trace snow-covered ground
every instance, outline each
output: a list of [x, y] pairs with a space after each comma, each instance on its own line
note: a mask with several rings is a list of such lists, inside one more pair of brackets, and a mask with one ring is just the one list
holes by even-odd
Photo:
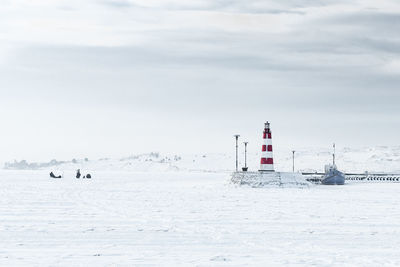
[[223, 173], [185, 172], [139, 172], [95, 171], [91, 180], [73, 178], [73, 171], [66, 171], [63, 179], [50, 179], [47, 171], [2, 171], [0, 173], [0, 266], [237, 266], [272, 266], [276, 265], [317, 266], [400, 266], [400, 211], [399, 198], [400, 184], [348, 184], [344, 186], [316, 186], [302, 189], [290, 188], [254, 188], [229, 184], [229, 174]]

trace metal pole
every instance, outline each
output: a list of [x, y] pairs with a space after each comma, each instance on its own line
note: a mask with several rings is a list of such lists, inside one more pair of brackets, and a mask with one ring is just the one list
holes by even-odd
[[238, 139], [240, 135], [234, 135], [234, 136], [236, 140], [236, 172], [238, 172]]
[[334, 151], [333, 156], [333, 165], [335, 165], [335, 144], [334, 142], [333, 147]]
[[245, 168], [247, 168], [247, 146], [248, 142], [244, 142], [245, 148]]
[[292, 151], [293, 155], [293, 174], [295, 171], [295, 151], [294, 150]]

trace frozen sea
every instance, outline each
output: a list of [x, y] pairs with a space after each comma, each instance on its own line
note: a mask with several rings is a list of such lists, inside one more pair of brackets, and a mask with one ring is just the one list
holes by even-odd
[[284, 265], [307, 266], [400, 266], [400, 184], [348, 184], [344, 186], [316, 186], [304, 189], [286, 188], [250, 188], [230, 184], [228, 173], [200, 173], [168, 172], [161, 173], [115, 172], [95, 172], [91, 180], [74, 178], [72, 173], [66, 173], [63, 179], [51, 179], [45, 171], [0, 171], [0, 266], [275, 266]]

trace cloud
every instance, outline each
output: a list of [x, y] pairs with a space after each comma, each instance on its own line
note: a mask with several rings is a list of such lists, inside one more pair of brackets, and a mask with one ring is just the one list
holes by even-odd
[[393, 59], [386, 63], [382, 68], [383, 72], [394, 75], [396, 75], [400, 74], [400, 58], [395, 58], [397, 59]]
[[134, 5], [130, 2], [126, 0], [112, 0], [108, 1], [104, 0], [105, 1], [99, 1], [100, 4], [103, 4], [112, 7], [120, 8], [124, 8], [133, 7]]
[[[190, 140], [172, 126], [186, 125], [185, 130], [208, 125], [216, 132], [229, 135], [243, 125], [258, 124], [267, 117], [288, 131], [287, 138], [293, 140], [297, 138], [291, 127], [303, 127], [313, 139], [328, 142], [321, 129], [337, 134], [344, 142], [351, 141], [351, 132], [369, 132], [369, 119], [385, 122], [385, 142], [397, 142], [397, 128], [396, 119], [400, 114], [397, 102], [400, 93], [398, 89], [399, 47], [398, 31], [400, 8], [396, 1], [384, 1], [377, 5], [373, 0], [357, 1], [259, 1], [255, 0], [243, 1], [164, 1], [152, 0], [34, 1], [7, 1], [0, 11], [1, 20], [0, 29], [0, 102], [6, 113], [13, 114], [4, 125], [11, 140], [17, 128], [15, 121], [22, 121], [25, 115], [36, 123], [29, 124], [31, 141], [36, 137], [45, 142], [48, 129], [54, 121], [72, 129], [76, 123], [82, 128], [94, 121], [93, 131], [106, 133], [105, 142], [120, 137], [116, 131], [104, 129], [104, 125], [110, 125], [140, 139], [137, 143], [125, 135], [124, 141], [145, 150], [158, 136], [147, 129], [157, 128], [156, 122], [162, 118], [164, 130], [182, 138], [182, 149], [190, 146]], [[90, 133], [78, 132], [76, 140], [90, 139]], [[211, 132], [204, 135], [204, 140], [215, 140], [215, 135]], [[159, 145], [169, 150], [167, 135]], [[368, 144], [371, 136], [360, 137], [358, 142]], [[34, 133], [35, 124], [42, 129], [39, 136]], [[338, 124], [336, 129], [331, 129], [330, 120]]]

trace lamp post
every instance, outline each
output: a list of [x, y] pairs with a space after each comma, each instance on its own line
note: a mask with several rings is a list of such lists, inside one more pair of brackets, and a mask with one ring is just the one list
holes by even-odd
[[247, 146], [248, 142], [244, 142], [245, 148], [245, 168], [244, 166], [243, 171], [247, 171], [248, 170], [247, 165]]
[[238, 172], [238, 138], [241, 136], [237, 134], [235, 135], [234, 136], [236, 140], [236, 172]]
[[292, 155], [293, 163], [293, 174], [295, 171], [295, 150], [292, 151], [293, 157]]

